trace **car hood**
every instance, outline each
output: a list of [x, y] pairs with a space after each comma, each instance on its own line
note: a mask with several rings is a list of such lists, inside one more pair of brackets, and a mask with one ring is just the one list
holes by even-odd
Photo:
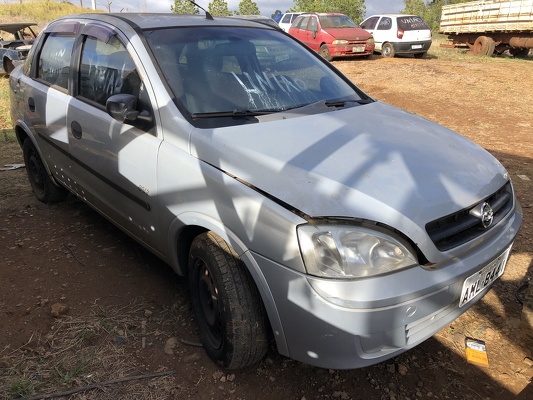
[[331, 35], [337, 39], [356, 40], [365, 40], [372, 36], [366, 31], [361, 28], [327, 28], [326, 32]]
[[380, 222], [398, 229], [419, 244], [428, 239], [424, 228], [426, 223], [473, 205], [502, 187], [508, 179], [506, 170], [493, 156], [477, 145], [456, 133], [422, 118], [380, 102], [295, 118], [281, 119], [262, 123], [213, 129], [197, 129], [192, 133], [191, 152], [198, 158], [250, 184], [311, 217], [331, 217], [358, 218]]

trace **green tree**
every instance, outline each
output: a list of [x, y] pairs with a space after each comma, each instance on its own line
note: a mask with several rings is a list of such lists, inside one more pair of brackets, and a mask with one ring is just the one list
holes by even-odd
[[188, 0], [174, 0], [174, 5], [170, 7], [172, 13], [179, 14], [199, 14], [199, 9], [195, 6]]
[[239, 4], [239, 8], [237, 11], [233, 11], [235, 15], [260, 15], [260, 11], [255, 1], [249, 0], [242, 0]]
[[349, 16], [353, 20], [358, 23], [362, 21], [366, 11], [365, 0], [294, 0], [295, 6], [290, 9], [291, 12], [339, 12]]
[[277, 15], [279, 14], [283, 14], [284, 13], [280, 10], [278, 9], [270, 16], [273, 18]]
[[405, 9], [400, 11], [400, 13], [419, 15], [425, 20], [433, 31], [437, 31], [439, 28], [443, 4], [444, 5], [462, 3], [467, 2], [472, 0], [435, 0], [431, 1], [415, 0], [404, 0]]
[[208, 9], [209, 13], [213, 16], [227, 17], [232, 15], [232, 12], [229, 10], [227, 2], [223, 0], [214, 0], [208, 4]]

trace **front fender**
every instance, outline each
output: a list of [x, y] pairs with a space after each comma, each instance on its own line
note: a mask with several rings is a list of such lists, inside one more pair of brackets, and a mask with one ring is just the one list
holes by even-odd
[[278, 351], [282, 354], [288, 354], [288, 349], [279, 314], [273, 296], [266, 279], [252, 253], [235, 233], [222, 224], [222, 222], [205, 214], [193, 212], [185, 212], [177, 216], [170, 225], [168, 235], [169, 262], [174, 270], [180, 275], [185, 275], [187, 266], [180, 265], [179, 259], [180, 259], [177, 249], [177, 242], [182, 234], [187, 228], [196, 227], [214, 232], [222, 238], [232, 247], [242, 260], [253, 279], [259, 291], [261, 298], [269, 319], [270, 325], [275, 335]]

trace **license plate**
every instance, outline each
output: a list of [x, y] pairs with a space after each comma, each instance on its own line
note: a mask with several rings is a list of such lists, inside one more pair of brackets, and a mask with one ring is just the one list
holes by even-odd
[[412, 49], [420, 49], [424, 46], [421, 45], [412, 45]]
[[355, 53], [362, 52], [366, 51], [364, 46], [355, 46], [357, 47], [353, 47], [352, 51]]
[[505, 252], [482, 269], [466, 279], [463, 285], [459, 307], [461, 307], [473, 299], [482, 291], [490, 285], [504, 273], [505, 267], [509, 255], [510, 249], [509, 247]]

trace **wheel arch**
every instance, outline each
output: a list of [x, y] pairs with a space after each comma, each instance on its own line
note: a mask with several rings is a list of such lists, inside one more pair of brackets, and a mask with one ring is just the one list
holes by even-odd
[[279, 353], [285, 355], [289, 354], [287, 345], [281, 321], [274, 298], [265, 277], [245, 243], [232, 231], [220, 221], [205, 214], [193, 212], [186, 212], [177, 216], [169, 227], [168, 237], [169, 259], [171, 265], [178, 275], [183, 276], [187, 274], [187, 267], [190, 247], [195, 237], [204, 232], [211, 231], [217, 234], [229, 244], [235, 251], [243, 262], [252, 277], [259, 292], [268, 317], [269, 323], [275, 338]]

